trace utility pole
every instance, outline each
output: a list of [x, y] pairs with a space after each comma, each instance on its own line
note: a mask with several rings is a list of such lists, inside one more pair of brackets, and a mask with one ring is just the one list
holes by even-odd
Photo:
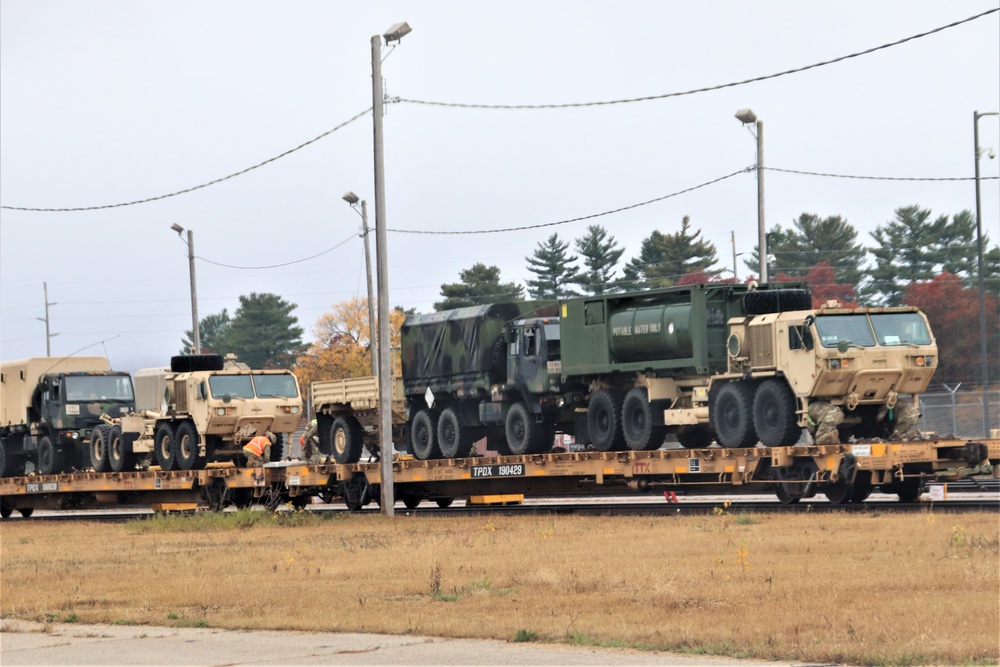
[[737, 257], [735, 239], [735, 232], [731, 231], [732, 254], [734, 279], [738, 280], [737, 267]]
[[370, 255], [369, 232], [366, 201], [360, 199], [352, 190], [341, 196], [353, 209], [360, 201], [362, 222], [367, 280], [367, 293], [369, 324], [369, 331], [371, 366], [372, 376], [378, 377], [378, 359], [377, 355], [378, 345], [375, 312], [375, 294], [373, 290], [371, 261]]
[[989, 427], [990, 423], [989, 412], [989, 370], [985, 299], [984, 255], [980, 190], [980, 163], [981, 151], [979, 146], [978, 121], [981, 117], [1000, 115], [1000, 112], [982, 112], [974, 111], [975, 185], [976, 218], [977, 224], [977, 250], [979, 302], [979, 331], [982, 372], [983, 406], [983, 437], [989, 438], [990, 434]]
[[45, 323], [46, 333], [46, 356], [51, 358], [51, 338], [58, 335], [50, 333], [49, 307], [58, 304], [54, 302], [48, 302], [47, 287], [47, 283], [43, 282], [44, 297], [45, 303], [45, 318], [36, 318], [36, 319]]

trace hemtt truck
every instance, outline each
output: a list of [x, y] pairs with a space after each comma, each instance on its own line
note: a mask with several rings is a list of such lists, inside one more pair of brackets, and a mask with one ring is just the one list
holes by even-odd
[[489, 448], [504, 454], [542, 453], [551, 449], [555, 432], [567, 433], [601, 451], [658, 449], [670, 433], [685, 447], [703, 448], [714, 440], [724, 447], [789, 446], [798, 441], [802, 428], [812, 426], [810, 409], [839, 414], [831, 423], [841, 437], [888, 437], [896, 428], [903, 393], [915, 397], [927, 389], [938, 351], [925, 316], [916, 308], [844, 309], [832, 301], [814, 310], [808, 290], [772, 286], [707, 284], [562, 300], [556, 308], [532, 303], [503, 303], [408, 317], [402, 328], [403, 377], [410, 451], [419, 459], [467, 457], [475, 441], [485, 437]]
[[110, 371], [109, 361], [103, 357], [73, 357], [59, 358], [43, 357], [4, 362], [0, 369], [0, 477], [24, 475], [30, 466], [36, 474], [54, 474], [89, 465], [88, 449], [93, 436], [108, 419], [122, 417], [135, 409], [132, 380], [128, 373]]

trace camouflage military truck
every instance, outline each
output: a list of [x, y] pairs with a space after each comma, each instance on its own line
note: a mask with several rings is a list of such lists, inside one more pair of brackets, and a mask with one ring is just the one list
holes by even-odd
[[785, 446], [798, 442], [803, 427], [813, 431], [818, 440], [833, 441], [841, 437], [883, 437], [916, 424], [914, 404], [899, 401], [903, 393], [915, 396], [925, 391], [933, 374], [937, 349], [925, 317], [915, 308], [843, 309], [833, 303], [813, 310], [810, 292], [798, 287], [710, 284], [562, 300], [556, 314], [536, 304], [504, 303], [408, 317], [402, 329], [403, 376], [409, 434], [408, 448], [417, 458], [466, 457], [475, 441], [486, 437], [490, 450], [519, 454], [549, 451], [555, 432], [567, 433], [601, 451], [657, 449], [671, 433], [686, 447], [706, 447], [715, 439], [724, 447]]
[[289, 370], [252, 370], [231, 356], [224, 358], [218, 355], [184, 355], [172, 358], [170, 369], [143, 369], [136, 373], [137, 413], [129, 415], [113, 426], [107, 442], [108, 467], [113, 470], [127, 470], [153, 463], [165, 470], [187, 470], [204, 468], [207, 463], [228, 461], [243, 464], [242, 446], [252, 438], [270, 431], [278, 439], [271, 449], [271, 460], [282, 459], [284, 439], [296, 429], [302, 412], [302, 401], [295, 376]]
[[45, 357], [3, 362], [0, 374], [0, 477], [24, 475], [29, 469], [40, 474], [55, 474], [90, 466], [90, 443], [102, 437], [106, 421], [132, 412], [135, 407], [132, 380], [128, 373], [110, 371], [109, 361], [103, 357], [77, 357], [55, 358]]

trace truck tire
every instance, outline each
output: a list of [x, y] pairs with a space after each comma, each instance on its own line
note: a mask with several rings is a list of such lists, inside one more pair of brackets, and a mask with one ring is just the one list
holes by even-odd
[[174, 470], [176, 466], [176, 457], [174, 445], [175, 434], [173, 426], [169, 422], [165, 422], [156, 429], [154, 437], [154, 448], [156, 463], [165, 471]]
[[442, 411], [438, 421], [437, 430], [437, 438], [442, 457], [447, 459], [456, 458], [465, 458], [470, 455], [474, 440], [474, 434], [472, 429], [461, 425], [457, 411], [452, 406]]
[[413, 419], [410, 430], [411, 434], [411, 450], [415, 458], [421, 460], [426, 460], [440, 458], [441, 454], [436, 435], [439, 416], [436, 410], [424, 408], [419, 410]]
[[507, 444], [511, 454], [518, 455], [541, 453], [551, 448], [552, 442], [550, 437], [546, 443], [546, 438], [549, 431], [544, 425], [536, 422], [533, 414], [524, 402], [517, 402], [509, 409], [505, 424]]
[[794, 445], [798, 440], [801, 434], [796, 411], [796, 399], [787, 383], [782, 379], [772, 378], [761, 382], [756, 391], [753, 407], [754, 425], [759, 439], [767, 447], [782, 447]]
[[38, 473], [42, 475], [58, 474], [63, 471], [64, 461], [64, 452], [56, 446], [51, 437], [46, 435], [41, 438], [38, 443], [37, 462]]
[[589, 402], [587, 418], [588, 428], [594, 448], [600, 451], [619, 451], [625, 449], [625, 440], [622, 427], [622, 404], [620, 392], [609, 389], [601, 389], [593, 393]]
[[756, 315], [812, 309], [812, 300], [811, 291], [804, 289], [775, 289], [773, 290], [756, 290], [745, 294], [743, 298], [744, 311], [749, 315]]
[[334, 419], [331, 430], [332, 436], [331, 443], [332, 455], [337, 464], [351, 464], [356, 463], [360, 460], [363, 450], [363, 430], [357, 419], [352, 414]]
[[95, 472], [102, 473], [110, 471], [108, 448], [111, 426], [107, 424], [100, 424], [93, 429], [90, 440], [88, 464], [93, 468]]
[[716, 438], [710, 427], [702, 424], [697, 425], [688, 425], [679, 427], [676, 433], [676, 437], [680, 445], [687, 449], [701, 449], [709, 447]]
[[131, 448], [131, 443], [123, 434], [120, 427], [116, 425], [112, 429], [109, 437], [108, 448], [108, 458], [110, 467], [113, 472], [125, 472], [134, 468], [135, 464], [135, 458]]
[[175, 467], [180, 470], [191, 470], [198, 467], [200, 438], [193, 423], [189, 421], [183, 421], [175, 430], [172, 449], [174, 453]]
[[648, 393], [646, 387], [634, 387], [628, 391], [623, 401], [622, 408], [622, 429], [626, 445], [630, 450], [637, 451], [654, 450], [660, 448], [665, 438], [665, 427], [654, 423], [653, 411], [648, 399]]
[[214, 371], [223, 370], [225, 366], [225, 360], [221, 355], [215, 354], [200, 354], [198, 355], [178, 355], [171, 358], [170, 368], [172, 373], [181, 373], [201, 371]]
[[710, 402], [710, 419], [720, 445], [727, 448], [743, 448], [754, 447], [757, 442], [757, 435], [753, 423], [753, 384], [739, 381], [725, 383], [718, 391]]

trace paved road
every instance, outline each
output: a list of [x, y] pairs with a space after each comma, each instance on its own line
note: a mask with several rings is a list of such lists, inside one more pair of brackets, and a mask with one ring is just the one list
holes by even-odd
[[188, 628], [67, 624], [44, 624], [3, 619], [0, 623], [0, 663], [6, 667], [13, 665], [217, 665], [233, 666], [268, 665], [491, 665], [665, 665], [708, 667], [730, 666], [749, 667], [781, 667], [782, 663], [741, 661], [651, 652], [621, 651], [484, 640], [453, 639], [413, 636], [262, 631], [254, 632]]

